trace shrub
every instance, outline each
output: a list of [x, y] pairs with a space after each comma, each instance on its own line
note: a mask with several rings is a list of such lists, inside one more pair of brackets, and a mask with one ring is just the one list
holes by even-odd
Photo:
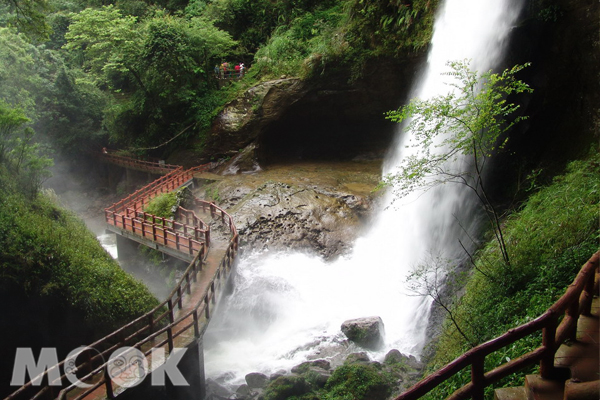
[[164, 193], [152, 199], [146, 208], [145, 211], [156, 216], [165, 218], [172, 219], [177, 207], [177, 196], [176, 192], [171, 192], [169, 193]]
[[386, 375], [370, 364], [347, 364], [337, 368], [327, 382], [325, 389], [328, 391], [324, 398], [328, 400], [370, 400], [385, 399], [390, 395], [392, 384], [391, 379]]

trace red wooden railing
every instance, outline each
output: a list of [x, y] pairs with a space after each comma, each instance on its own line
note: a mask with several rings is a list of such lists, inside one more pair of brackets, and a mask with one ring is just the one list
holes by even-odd
[[[559, 346], [567, 340], [575, 340], [577, 324], [580, 315], [590, 315], [591, 305], [594, 293], [598, 289], [595, 285], [599, 262], [600, 252], [596, 252], [582, 268], [564, 295], [541, 316], [530, 322], [510, 330], [501, 336], [473, 348], [447, 365], [416, 384], [407, 391], [398, 396], [394, 400], [413, 400], [418, 399], [456, 374], [466, 367], [471, 366], [471, 382], [454, 392], [448, 399], [454, 400], [471, 398], [479, 400], [484, 398], [484, 389], [489, 386], [527, 366], [540, 362], [540, 373], [543, 378], [551, 379], [555, 373], [554, 358]], [[543, 340], [542, 346], [516, 359], [510, 361], [488, 372], [484, 372], [484, 362], [486, 356], [528, 335], [541, 331]]]
[[[201, 248], [187, 268], [177, 285], [166, 300], [152, 310], [90, 345], [76, 355], [76, 359], [64, 360], [35, 378], [6, 398], [7, 400], [26, 399], [55, 399], [58, 394], [58, 399], [84, 399], [103, 387], [103, 391], [109, 399], [115, 398], [116, 389], [109, 373], [110, 363], [106, 361], [115, 350], [123, 347], [130, 346], [140, 350], [147, 356], [151, 355], [153, 349], [166, 347], [169, 353], [174, 349], [174, 340], [186, 332], [193, 329], [195, 339], [199, 338], [203, 333], [211, 317], [211, 311], [216, 301], [221, 282], [226, 279], [237, 257], [238, 249], [238, 235], [232, 217], [222, 209], [212, 203], [196, 200], [214, 215], [222, 220], [230, 229], [231, 238], [221, 261], [213, 276], [206, 286], [197, 304], [175, 320], [175, 311], [183, 309], [183, 300], [192, 295], [192, 284], [198, 280], [198, 276], [204, 267], [205, 247], [201, 243]], [[79, 381], [92, 386], [83, 389], [74, 384], [64, 387], [68, 377], [65, 371], [67, 361], [75, 361], [75, 365], [70, 365], [71, 370], [82, 371], [77, 376]], [[57, 381], [48, 382], [48, 373], [57, 367], [62, 375]], [[36, 386], [32, 382], [41, 379], [42, 385]]]
[[185, 170], [180, 167], [163, 176], [109, 207], [105, 209], [105, 220], [107, 224], [131, 233], [137, 236], [190, 255], [196, 254], [202, 248], [202, 243], [209, 244], [210, 240], [210, 228], [191, 211], [180, 208], [175, 216], [184, 216], [187, 223], [182, 223], [172, 219], [167, 219], [149, 214], [143, 211], [152, 199], [164, 193], [172, 192], [191, 180], [195, 173], [208, 170], [210, 163], [201, 166]]
[[[100, 390], [110, 399], [115, 398], [116, 390], [109, 372], [111, 365], [107, 360], [114, 351], [123, 347], [134, 347], [149, 356], [155, 348], [165, 348], [170, 353], [174, 348], [175, 339], [193, 328], [195, 339], [201, 336], [211, 318], [211, 308], [215, 303], [221, 281], [226, 279], [237, 257], [238, 249], [238, 234], [231, 216], [213, 203], [194, 198], [194, 204], [212, 217], [220, 219], [229, 229], [231, 238], [215, 272], [205, 287], [196, 304], [175, 319], [175, 312], [183, 309], [184, 298], [192, 296], [192, 284], [196, 282], [202, 270], [210, 239], [210, 228], [194, 212], [180, 207], [177, 212], [177, 219], [185, 222], [159, 217], [142, 211], [151, 199], [163, 193], [175, 190], [192, 179], [194, 173], [207, 170], [210, 164], [186, 170], [177, 166], [167, 174], [104, 210], [107, 223], [158, 243], [195, 256], [167, 299], [152, 310], [83, 349], [72, 358], [60, 362], [33, 379], [6, 398], [6, 400], [27, 399], [81, 399], [94, 395]], [[67, 372], [77, 371], [78, 382], [91, 385], [84, 389], [74, 384], [68, 385]], [[50, 374], [57, 369], [60, 375], [58, 379], [50, 381]], [[140, 160], [128, 160], [139, 166]], [[119, 157], [123, 162], [125, 157]]]
[[207, 164], [186, 170], [181, 167], [161, 177], [107, 208], [106, 210], [117, 213], [124, 213], [128, 207], [136, 211], [143, 210], [149, 204], [150, 200], [164, 193], [170, 192], [180, 187], [192, 179], [195, 173], [206, 171], [210, 168], [211, 164]]
[[101, 156], [108, 162], [128, 168], [145, 171], [158, 174], [165, 174], [176, 169], [181, 169], [181, 167], [177, 165], [172, 165], [159, 161], [155, 162], [136, 159], [130, 157], [118, 155], [116, 152], [107, 149], [103, 149]]

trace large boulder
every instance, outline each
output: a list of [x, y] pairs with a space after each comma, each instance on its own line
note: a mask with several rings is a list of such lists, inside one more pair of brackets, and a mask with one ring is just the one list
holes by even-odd
[[362, 347], [375, 350], [379, 348], [383, 345], [385, 331], [383, 322], [381, 318], [376, 316], [372, 317], [367, 317], [349, 320], [346, 321], [342, 324], [341, 329], [348, 339]]
[[269, 379], [266, 375], [261, 373], [255, 372], [246, 375], [245, 378], [247, 384], [249, 388], [263, 388], [267, 386]]

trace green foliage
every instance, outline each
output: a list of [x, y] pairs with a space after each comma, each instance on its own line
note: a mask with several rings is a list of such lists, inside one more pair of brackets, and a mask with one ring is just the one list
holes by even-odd
[[172, 219], [177, 208], [177, 196], [176, 192], [171, 192], [169, 193], [164, 193], [152, 199], [144, 211], [159, 217], [167, 218], [168, 219]]
[[10, 103], [14, 107], [22, 109], [31, 123], [30, 127], [36, 131], [37, 142], [50, 141], [55, 149], [70, 156], [77, 155], [88, 146], [98, 148], [104, 134], [101, 124], [103, 117], [102, 113], [106, 99], [103, 93], [96, 87], [84, 79], [82, 71], [69, 69], [57, 53], [42, 46], [28, 43], [23, 36], [8, 28], [0, 28], [0, 99]]
[[303, 0], [281, 1], [259, 0], [217, 0], [209, 3], [204, 11], [204, 15], [214, 20], [219, 27], [231, 33], [234, 38], [239, 41], [240, 45], [247, 53], [252, 54], [265, 43], [276, 29], [280, 26], [285, 26], [299, 16], [318, 7], [329, 7], [335, 2], [330, 1]]
[[0, 165], [7, 169], [14, 175], [21, 186], [24, 193], [31, 198], [35, 196], [44, 180], [50, 176], [48, 169], [52, 164], [51, 160], [41, 154], [39, 143], [33, 142], [34, 130], [27, 126], [29, 120], [21, 109], [13, 108], [0, 100]]
[[325, 388], [327, 391], [323, 398], [329, 400], [369, 400], [386, 399], [391, 393], [392, 382], [388, 376], [377, 369], [373, 365], [357, 364], [346, 364], [337, 368], [327, 382]]
[[98, 9], [88, 8], [76, 14], [71, 15], [72, 21], [65, 36], [67, 43], [64, 47], [67, 51], [71, 52], [73, 57], [80, 59], [82, 68], [90, 73], [89, 77], [96, 83], [109, 84], [109, 78], [112, 73], [126, 72], [139, 73], [135, 68], [135, 63], [142, 41], [140, 33], [135, 26], [137, 19], [131, 16], [123, 16], [119, 10], [111, 5]]
[[438, 0], [416, 0], [412, 1], [400, 0], [351, 0], [347, 5], [350, 19], [348, 23], [349, 39], [355, 49], [359, 49], [360, 53], [371, 52], [375, 55], [389, 54], [399, 55], [423, 48], [429, 44], [432, 34], [434, 13], [438, 5]]
[[[582, 266], [598, 248], [599, 231], [598, 218], [600, 211], [600, 157], [595, 147], [588, 159], [571, 163], [564, 175], [555, 178], [554, 182], [531, 196], [521, 209], [506, 220], [504, 230], [513, 265], [510, 271], [506, 270], [496, 241], [488, 243], [477, 256], [477, 267], [494, 275], [493, 281], [476, 270], [466, 286], [465, 294], [452, 308], [459, 325], [479, 344], [500, 335], [509, 329], [527, 322], [542, 314], [563, 294]], [[454, 326], [448, 322], [437, 346], [436, 355], [429, 367], [431, 373], [471, 347], [457, 332]], [[486, 368], [490, 369], [532, 350], [541, 345], [541, 334], [535, 334], [527, 337], [500, 351], [486, 357]], [[429, 398], [443, 398], [471, 379], [467, 370], [436, 390]], [[498, 383], [498, 387], [510, 385], [523, 385], [519, 380], [522, 374], [518, 374]]]
[[35, 117], [35, 93], [41, 89], [42, 84], [39, 73], [36, 68], [36, 62], [39, 60], [37, 56], [37, 48], [33, 45], [27, 42], [26, 37], [22, 34], [18, 34], [15, 30], [8, 28], [0, 28], [0, 98], [6, 102], [10, 102], [13, 106], [17, 105], [24, 110], [30, 119]]
[[48, 109], [44, 113], [39, 124], [56, 149], [66, 156], [81, 156], [84, 151], [97, 151], [106, 141], [107, 134], [102, 125], [104, 109], [108, 101], [107, 96], [97, 86], [86, 80], [83, 71], [76, 69], [71, 69], [63, 65], [56, 73], [53, 80], [48, 89]]
[[282, 376], [273, 381], [266, 389], [264, 395], [264, 400], [276, 400], [299, 399], [303, 398], [302, 396], [310, 392], [310, 386], [302, 376]]
[[256, 53], [253, 68], [258, 69], [263, 76], [270, 77], [277, 77], [284, 75], [306, 77], [325, 67], [329, 63], [340, 58], [342, 53], [349, 46], [339, 25], [343, 18], [341, 4], [326, 9], [319, 9], [312, 12], [308, 12], [290, 22], [289, 26], [281, 26], [276, 29], [266, 45], [260, 48]]
[[33, 40], [46, 40], [49, 36], [51, 29], [46, 20], [46, 14], [49, 8], [46, 0], [1, 0], [0, 5], [8, 5], [9, 17], [7, 23], [15, 26], [23, 33]]
[[466, 181], [469, 186], [478, 186], [470, 172], [448, 170], [447, 162], [456, 160], [463, 155], [472, 156], [479, 170], [484, 168], [486, 158], [490, 157], [499, 149], [503, 148], [506, 142], [500, 142], [503, 134], [525, 117], [519, 116], [509, 119], [518, 109], [520, 105], [507, 102], [506, 97], [514, 93], [530, 92], [529, 86], [514, 77], [525, 66], [516, 66], [499, 74], [488, 72], [481, 75], [470, 70], [468, 61], [448, 62], [451, 71], [446, 74], [456, 80], [448, 85], [453, 89], [450, 93], [423, 100], [414, 98], [408, 105], [387, 113], [387, 118], [398, 123], [409, 121], [404, 131], [412, 135], [409, 147], [415, 149], [415, 153], [405, 158], [399, 172], [387, 177], [386, 181], [394, 186], [394, 193], [402, 198], [416, 189], [425, 189], [441, 183]]
[[41, 195], [30, 201], [24, 198], [5, 169], [1, 169], [0, 176], [3, 190], [0, 194], [0, 247], [0, 291], [14, 295], [45, 299], [58, 299], [62, 308], [80, 310], [85, 317], [87, 325], [105, 331], [117, 327], [157, 305], [157, 302], [144, 286], [123, 271], [120, 267], [100, 245], [95, 237], [77, 217], [57, 207], [48, 197]]
[[216, 59], [228, 53], [235, 43], [227, 33], [216, 28], [212, 22], [200, 16], [188, 19], [171, 16], [161, 11], [156, 11], [140, 22], [134, 16], [125, 16], [112, 5], [101, 9], [88, 9], [72, 16], [73, 22], [66, 33], [67, 43], [64, 47], [75, 60], [79, 60], [90, 82], [102, 88], [108, 88], [115, 94], [113, 103], [107, 108], [105, 122], [113, 138], [137, 147], [152, 147], [159, 146], [184, 130], [190, 133], [181, 136], [180, 140], [187, 139], [194, 130], [186, 130], [190, 126], [206, 124], [206, 114], [214, 108], [212, 65]]

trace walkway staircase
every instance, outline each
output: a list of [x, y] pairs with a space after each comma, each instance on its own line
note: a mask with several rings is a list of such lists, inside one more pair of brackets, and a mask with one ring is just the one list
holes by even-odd
[[495, 389], [495, 400], [600, 400], [600, 362], [599, 331], [600, 327], [599, 300], [597, 296], [592, 302], [591, 315], [587, 316], [583, 315], [579, 319], [577, 327], [576, 340], [572, 342], [568, 342], [560, 346], [554, 358], [554, 365], [558, 371], [556, 379], [544, 379], [539, 375], [527, 375], [525, 379], [525, 385], [521, 387]]
[[[218, 297], [223, 291], [231, 270], [237, 258], [238, 246], [238, 235], [231, 216], [214, 204], [194, 197], [188, 209], [179, 208], [174, 219], [166, 219], [146, 213], [144, 209], [153, 198], [191, 184], [195, 175], [208, 170], [209, 166], [205, 165], [185, 170], [181, 167], [125, 158], [103, 150], [105, 160], [123, 166], [149, 172], [166, 174], [145, 187], [105, 209], [105, 221], [109, 230], [187, 261], [189, 265], [167, 299], [152, 310], [93, 343], [78, 349], [77, 353], [49, 368], [10, 395], [4, 400], [29, 399], [113, 399], [132, 385], [130, 377], [139, 372], [139, 358], [134, 356], [141, 351], [149, 363], [144, 376], [165, 364], [168, 358], [176, 349], [191, 346], [201, 338], [210, 320]], [[114, 376], [115, 362], [127, 359], [126, 363], [120, 365], [121, 375]], [[135, 348], [122, 353], [117, 360], [112, 360], [116, 350]]]
[[[598, 299], [600, 279], [599, 271], [600, 251], [594, 254], [581, 269], [562, 297], [555, 302], [547, 311], [535, 319], [512, 329], [500, 336], [471, 349], [434, 373], [428, 376], [395, 398], [395, 400], [417, 400], [464, 369], [471, 368], [471, 381], [451, 394], [446, 400], [458, 400], [465, 399], [484, 400], [486, 388], [523, 369], [539, 363], [540, 375], [528, 375], [524, 387], [497, 390], [494, 397], [498, 400], [574, 400], [599, 399], [598, 332]], [[542, 346], [494, 368], [488, 372], [485, 368], [485, 357], [531, 334], [542, 334]]]

